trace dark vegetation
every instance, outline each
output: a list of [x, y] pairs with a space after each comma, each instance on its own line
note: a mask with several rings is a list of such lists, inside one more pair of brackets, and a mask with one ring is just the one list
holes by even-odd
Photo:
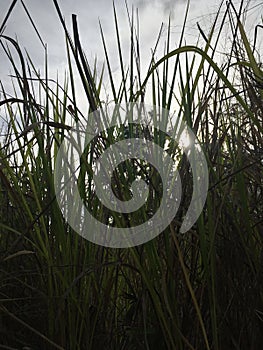
[[[73, 39], [65, 31], [69, 74], [64, 86], [39, 75], [30, 58], [26, 57], [14, 39], [1, 34], [1, 47], [9, 58], [14, 70], [14, 94], [10, 97], [1, 83], [1, 115], [6, 117], [8, 123], [2, 131], [6, 136], [1, 138], [0, 163], [0, 349], [179, 349], [261, 349], [263, 342], [263, 189], [262, 185], [263, 145], [262, 129], [263, 113], [263, 72], [256, 37], [250, 41], [246, 34], [242, 17], [244, 2], [236, 9], [230, 0], [220, 8], [210, 32], [205, 33], [200, 26], [199, 46], [184, 46], [184, 26], [175, 51], [170, 41], [170, 23], [168, 27], [165, 53], [159, 62], [153, 50], [148, 76], [142, 76], [138, 65], [140, 50], [134, 17], [130, 15], [131, 43], [129, 68], [124, 64], [120, 43], [117, 51], [122, 74], [119, 86], [113, 77], [102, 30], [102, 36], [111, 90], [108, 97], [116, 103], [142, 101], [170, 109], [176, 104], [176, 112], [194, 131], [206, 155], [209, 171], [209, 189], [205, 206], [196, 224], [184, 236], [178, 232], [191, 197], [191, 170], [184, 161], [179, 163], [184, 185], [181, 205], [178, 213], [171, 225], [155, 239], [143, 245], [127, 249], [112, 249], [93, 244], [76, 234], [64, 220], [56, 201], [53, 181], [54, 165], [58, 149], [74, 118], [85, 119], [78, 107], [76, 85], [72, 67], [76, 63], [91, 111], [103, 105], [102, 93], [103, 73], [89, 65], [82, 50], [77, 27], [77, 18], [73, 16]], [[231, 42], [225, 53], [217, 59], [217, 45], [226, 25]], [[86, 151], [103, 150], [103, 143], [96, 143]], [[114, 8], [117, 43], [119, 43], [118, 18]], [[79, 179], [80, 185], [87, 178], [84, 167]], [[59, 7], [54, 0], [61, 24], [65, 26]], [[262, 32], [262, 22], [254, 33]]]

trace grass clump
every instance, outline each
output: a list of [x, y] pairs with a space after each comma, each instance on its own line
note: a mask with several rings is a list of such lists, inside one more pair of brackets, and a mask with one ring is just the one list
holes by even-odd
[[[111, 88], [108, 98], [117, 103], [144, 102], [173, 111], [191, 127], [205, 152], [209, 170], [209, 189], [206, 204], [196, 224], [184, 236], [178, 233], [191, 198], [192, 174], [187, 160], [179, 153], [179, 169], [183, 185], [182, 200], [176, 217], [160, 236], [143, 245], [127, 249], [114, 249], [98, 246], [83, 239], [65, 221], [56, 201], [54, 185], [54, 167], [59, 148], [75, 121], [86, 123], [85, 115], [79, 110], [74, 63], [80, 78], [91, 113], [103, 105], [103, 92], [104, 70], [92, 69], [82, 49], [76, 16], [72, 16], [73, 32], [72, 38], [66, 27], [58, 2], [54, 0], [57, 13], [65, 32], [68, 61], [68, 75], [63, 86], [49, 79], [47, 67], [45, 77], [40, 76], [29, 57], [25, 58], [17, 42], [1, 33], [1, 46], [13, 66], [14, 94], [9, 97], [1, 84], [1, 105], [8, 121], [0, 150], [0, 261], [0, 347], [19, 349], [27, 347], [34, 349], [253, 349], [259, 349], [262, 343], [263, 302], [262, 253], [263, 212], [262, 171], [263, 72], [261, 63], [247, 36], [241, 18], [244, 2], [236, 9], [230, 0], [225, 9], [220, 8], [210, 31], [206, 34], [199, 25], [201, 46], [184, 46], [184, 24], [177, 49], [172, 50], [170, 39], [171, 28], [169, 23], [164, 56], [157, 60], [154, 49], [146, 77], [142, 76], [140, 66], [140, 50], [133, 12], [129, 17], [131, 35], [129, 68], [125, 67], [120, 41], [117, 12], [114, 6], [114, 17], [121, 76], [119, 84], [114, 79], [103, 30], [100, 26], [105, 56], [105, 64]], [[96, 200], [86, 164], [82, 164], [78, 177], [79, 189], [91, 210], [99, 217], [106, 213]], [[111, 143], [117, 141], [116, 133], [110, 132], [92, 143], [86, 149], [90, 163]], [[232, 38], [230, 50], [223, 55], [223, 62], [216, 60], [217, 45], [226, 25]], [[146, 168], [143, 164], [129, 162], [118, 173], [132, 178]], [[152, 135], [163, 146], [164, 134]], [[15, 62], [12, 48], [18, 54], [20, 66]], [[130, 130], [117, 130], [120, 139]], [[115, 192], [122, 191], [121, 184], [115, 183]], [[15, 4], [14, 0], [7, 16], [7, 20]], [[130, 194], [124, 189], [123, 195], [129, 198]], [[102, 219], [109, 224], [110, 215]], [[142, 219], [143, 213], [133, 221]], [[174, 149], [170, 141], [170, 153]]]

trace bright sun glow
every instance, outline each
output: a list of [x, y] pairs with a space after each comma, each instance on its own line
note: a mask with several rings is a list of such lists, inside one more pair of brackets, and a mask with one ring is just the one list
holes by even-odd
[[191, 139], [189, 134], [187, 130], [184, 130], [181, 134], [179, 141], [180, 148], [181, 147], [186, 148], [190, 147], [191, 143]]

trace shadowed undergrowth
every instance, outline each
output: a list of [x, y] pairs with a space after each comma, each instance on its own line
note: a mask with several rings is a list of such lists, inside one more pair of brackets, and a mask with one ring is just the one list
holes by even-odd
[[[250, 43], [241, 20], [245, 5], [242, 0], [238, 9], [230, 2], [220, 7], [209, 33], [205, 33], [199, 25], [200, 37], [197, 46], [184, 46], [185, 21], [176, 49], [171, 41], [171, 25], [169, 21], [163, 58], [155, 57], [159, 38], [149, 60], [149, 71], [142, 77], [140, 63], [140, 48], [134, 12], [127, 13], [131, 33], [129, 65], [123, 60], [117, 11], [113, 6], [117, 45], [116, 58], [120, 67], [120, 80], [114, 79], [102, 25], [100, 27], [105, 56], [105, 65], [101, 71], [90, 65], [82, 49], [76, 16], [72, 16], [73, 34], [69, 35], [58, 4], [54, 1], [58, 18], [64, 28], [68, 62], [68, 73], [63, 86], [48, 77], [47, 61], [45, 76], [40, 76], [29, 56], [25, 56], [18, 43], [1, 33], [1, 47], [13, 66], [13, 96], [7, 95], [1, 82], [0, 112], [8, 121], [1, 138], [0, 157], [0, 348], [15, 349], [130, 349], [259, 349], [263, 341], [263, 258], [262, 254], [263, 234], [262, 212], [263, 208], [262, 170], [263, 72], [256, 44]], [[115, 103], [142, 102], [166, 108], [192, 128], [206, 155], [209, 171], [209, 189], [206, 204], [196, 224], [184, 235], [178, 233], [192, 196], [192, 172], [187, 160], [178, 152], [180, 174], [183, 184], [182, 199], [178, 213], [171, 224], [157, 238], [143, 245], [127, 249], [110, 249], [92, 244], [75, 233], [65, 221], [56, 201], [53, 179], [55, 160], [60, 146], [75, 121], [86, 122], [84, 112], [78, 108], [78, 88], [75, 75], [78, 74], [91, 112], [102, 106], [106, 99]], [[83, 162], [78, 177], [79, 191], [90, 209], [108, 225], [113, 218], [106, 214], [95, 196], [88, 165]], [[109, 132], [91, 143], [86, 150], [90, 162], [105, 150], [107, 144], [116, 141], [116, 134]], [[118, 169], [119, 175], [126, 172], [133, 179], [138, 173], [147, 180], [148, 173], [141, 173], [144, 165], [133, 162], [125, 163], [125, 169]], [[231, 38], [226, 52], [218, 58], [217, 46], [226, 27]], [[131, 195], [118, 181], [112, 187], [126, 199]], [[106, 97], [102, 89], [106, 70], [110, 88]], [[171, 139], [168, 144], [168, 152], [176, 154]], [[133, 218], [138, 221], [147, 216], [146, 211]], [[130, 130], [118, 130], [120, 140]], [[125, 226], [125, 218], [114, 217], [115, 221], [124, 220]], [[157, 141], [163, 143], [162, 137], [159, 133]], [[13, 9], [11, 5], [6, 21]]]

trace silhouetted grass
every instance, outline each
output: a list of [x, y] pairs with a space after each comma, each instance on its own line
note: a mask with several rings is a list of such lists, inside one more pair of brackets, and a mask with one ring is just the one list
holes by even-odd
[[[263, 257], [262, 253], [263, 227], [262, 219], [263, 203], [262, 170], [263, 70], [240, 20], [244, 2], [236, 9], [230, 0], [224, 10], [220, 8], [209, 33], [205, 33], [199, 26], [201, 46], [184, 46], [184, 24], [178, 46], [174, 51], [170, 41], [171, 28], [169, 23], [164, 56], [158, 59], [153, 51], [148, 72], [144, 78], [139, 65], [140, 49], [133, 13], [129, 14], [131, 36], [130, 61], [127, 69], [123, 58], [117, 12], [114, 6], [114, 19], [121, 75], [119, 86], [114, 78], [101, 25], [101, 33], [110, 85], [109, 98], [116, 103], [143, 102], [175, 111], [194, 131], [206, 155], [209, 169], [209, 189], [206, 204], [196, 224], [183, 236], [179, 230], [192, 195], [192, 175], [188, 162], [179, 154], [179, 168], [183, 185], [182, 199], [179, 211], [170, 226], [155, 239], [143, 245], [127, 249], [114, 249], [98, 246], [85, 240], [74, 232], [64, 219], [56, 201], [54, 185], [54, 166], [58, 149], [75, 121], [85, 122], [85, 117], [78, 107], [76, 77], [72, 66], [76, 65], [91, 112], [103, 106], [102, 87], [104, 72], [90, 66], [82, 49], [77, 24], [77, 17], [73, 15], [73, 35], [68, 34], [58, 3], [54, 0], [59, 19], [65, 31], [68, 60], [68, 75], [63, 86], [49, 79], [46, 66], [46, 77], [40, 77], [29, 57], [25, 57], [14, 39], [1, 35], [1, 45], [14, 68], [14, 90], [12, 98], [6, 94], [3, 85], [1, 105], [8, 120], [0, 151], [0, 261], [0, 348], [9, 349], [145, 349], [260, 349], [263, 342]], [[95, 197], [88, 166], [83, 162], [78, 179], [80, 193], [90, 209], [108, 225], [112, 218], [106, 215]], [[109, 132], [86, 148], [90, 161], [108, 147], [105, 142], [114, 143], [116, 134]], [[231, 52], [225, 52], [220, 61], [216, 60], [217, 44], [226, 25], [231, 39]], [[125, 170], [119, 169], [119, 175], [126, 171], [132, 179], [144, 165], [134, 167], [135, 163], [127, 162]], [[115, 191], [129, 197], [129, 193], [117, 181]], [[20, 66], [15, 63], [13, 49], [18, 54]], [[147, 216], [146, 211], [133, 220], [138, 221]], [[120, 140], [128, 130], [118, 130]], [[172, 155], [175, 151], [170, 141], [169, 150]], [[164, 142], [160, 133], [156, 140]], [[123, 217], [114, 217], [121, 224]], [[12, 11], [11, 5], [6, 21]]]

